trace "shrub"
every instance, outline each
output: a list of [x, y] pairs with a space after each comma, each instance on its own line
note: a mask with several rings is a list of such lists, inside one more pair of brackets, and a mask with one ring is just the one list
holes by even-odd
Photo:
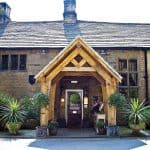
[[126, 99], [125, 99], [124, 95], [118, 92], [117, 92], [113, 94], [109, 97], [109, 105], [114, 106], [119, 109], [123, 107], [126, 103]]
[[27, 113], [27, 119], [39, 119], [39, 110], [36, 106], [32, 98], [24, 97], [25, 98], [21, 99], [21, 103], [24, 107], [24, 109]]
[[21, 103], [15, 99], [13, 98], [9, 98], [8, 101], [8, 103], [3, 105], [4, 106], [0, 106], [1, 111], [0, 114], [0, 120], [2, 121], [3, 125], [6, 125], [8, 123], [16, 123], [20, 122], [23, 123], [26, 116], [26, 112], [24, 110], [23, 104], [22, 106]]
[[38, 93], [36, 93], [33, 97], [34, 104], [37, 108], [41, 109], [39, 108], [46, 107], [49, 103], [49, 97], [46, 95], [40, 92]]
[[133, 98], [132, 100], [131, 98], [131, 103], [130, 103], [128, 108], [126, 108], [127, 115], [129, 116], [129, 123], [134, 124], [144, 123], [142, 122], [146, 123], [149, 122], [150, 118], [150, 107], [149, 105], [147, 106], [144, 105], [144, 101], [140, 102], [139, 99], [137, 99]]

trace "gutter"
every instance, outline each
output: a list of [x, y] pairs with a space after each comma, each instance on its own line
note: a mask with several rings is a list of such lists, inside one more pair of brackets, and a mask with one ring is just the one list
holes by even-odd
[[147, 57], [147, 49], [144, 49], [144, 53], [145, 65], [145, 77], [144, 75], [145, 81], [145, 93], [146, 103], [147, 105], [149, 101], [148, 96], [148, 85], [149, 87], [148, 82], [148, 70]]

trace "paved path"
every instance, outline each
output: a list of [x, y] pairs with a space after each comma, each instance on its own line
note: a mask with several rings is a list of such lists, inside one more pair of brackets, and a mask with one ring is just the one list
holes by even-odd
[[83, 139], [76, 138], [72, 139], [0, 139], [0, 150], [150, 150], [150, 138], [148, 139], [142, 139], [124, 138], [123, 139], [117, 138], [95, 138], [97, 139], [91, 138], [92, 139], [87, 138]]

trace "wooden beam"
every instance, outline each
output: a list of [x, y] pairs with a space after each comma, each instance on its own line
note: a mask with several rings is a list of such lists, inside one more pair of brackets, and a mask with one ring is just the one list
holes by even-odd
[[96, 70], [101, 77], [110, 82], [111, 82], [111, 77], [108, 73], [107, 70], [105, 70], [102, 66], [101, 67], [99, 63], [96, 63], [96, 61], [94, 61], [92, 57], [89, 56], [86, 52], [82, 51], [80, 51], [80, 55], [86, 60], [87, 60], [90, 65]]
[[62, 71], [69, 71], [73, 72], [71, 71], [78, 72], [96, 72], [96, 70], [92, 67], [79, 67], [81, 68], [73, 67], [64, 67], [66, 68], [62, 69]]
[[79, 53], [79, 49], [75, 49], [69, 56], [64, 59], [61, 63], [56, 66], [57, 67], [53, 69], [51, 73], [50, 71], [50, 73], [46, 78], [46, 80], [51, 80], [62, 70], [63, 70], [64, 67], [71, 62], [73, 58], [77, 56]]
[[56, 85], [57, 87], [56, 83], [52, 82], [51, 84], [50, 95], [50, 106], [48, 107], [50, 107], [49, 111], [50, 110], [49, 117], [50, 121], [52, 118], [53, 120], [55, 116], [54, 111], [55, 105], [56, 91]]
[[82, 59], [79, 64], [80, 68], [81, 67], [87, 62], [85, 59]]
[[79, 64], [74, 58], [71, 62], [77, 67], [79, 67]]
[[[48, 106], [46, 107], [42, 107], [40, 111], [40, 125], [43, 126], [47, 125], [48, 124], [49, 112], [49, 107]], [[45, 78], [42, 78], [41, 83], [41, 92], [48, 95], [47, 91], [48, 93], [48, 86], [46, 81]]]
[[114, 106], [110, 106], [108, 102], [108, 100], [111, 95], [112, 94], [116, 91], [116, 87], [112, 86], [112, 84], [106, 83], [106, 87], [107, 97], [107, 115], [108, 113], [107, 117], [108, 121], [108, 125], [116, 125], [116, 108]]

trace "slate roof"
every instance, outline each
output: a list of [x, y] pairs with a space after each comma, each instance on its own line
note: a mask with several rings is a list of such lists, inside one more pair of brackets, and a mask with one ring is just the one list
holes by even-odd
[[51, 21], [49, 22], [10, 22], [6, 25], [0, 24], [0, 48], [8, 48], [27, 47], [32, 48], [36, 47], [43, 48], [41, 47], [61, 48], [66, 46], [77, 36], [81, 36], [87, 44], [88, 44], [92, 47], [150, 47], [150, 24], [133, 24], [113, 23], [97, 22], [83, 21], [79, 21], [74, 25], [68, 25], [63, 23], [63, 21]]

